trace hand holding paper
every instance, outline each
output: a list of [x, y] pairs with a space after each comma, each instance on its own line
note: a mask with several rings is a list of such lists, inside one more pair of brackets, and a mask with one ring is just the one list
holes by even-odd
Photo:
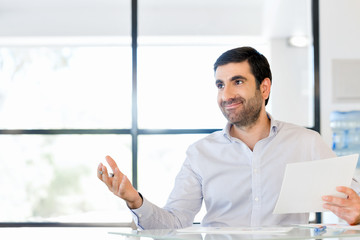
[[323, 205], [325, 209], [327, 209], [331, 211], [340, 218], [345, 220], [345, 221], [351, 225], [354, 225], [360, 223], [360, 198], [356, 192], [350, 188], [341, 186], [336, 188], [337, 191], [344, 193], [347, 197], [346, 199], [334, 197], [332, 196], [323, 196], [323, 200], [327, 202]]
[[[339, 201], [347, 200], [346, 199], [348, 191], [344, 192], [340, 192], [336, 191], [336, 187], [341, 186], [345, 186], [349, 187], [353, 176], [358, 158], [358, 154], [352, 155], [315, 161], [303, 162], [287, 164], [281, 189], [279, 197], [273, 213], [276, 214], [314, 212], [322, 212], [332, 210], [323, 206], [324, 202], [321, 196], [332, 196], [330, 200]], [[360, 210], [360, 198], [354, 200], [354, 203], [349, 204], [349, 205], [357, 203]], [[332, 202], [332, 204], [336, 204], [336, 202]], [[358, 195], [354, 192], [356, 196]]]

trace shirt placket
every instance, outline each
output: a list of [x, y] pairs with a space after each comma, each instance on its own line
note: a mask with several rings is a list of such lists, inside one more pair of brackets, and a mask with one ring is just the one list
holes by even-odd
[[258, 158], [257, 157], [256, 153], [253, 153], [252, 156], [252, 207], [251, 222], [251, 226], [258, 226], [260, 225], [261, 215], [261, 204], [262, 200], [261, 191], [261, 183], [260, 170], [261, 172], [260, 166], [260, 162]]

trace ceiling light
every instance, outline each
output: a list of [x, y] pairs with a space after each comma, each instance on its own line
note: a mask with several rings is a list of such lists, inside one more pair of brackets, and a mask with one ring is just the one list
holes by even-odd
[[288, 39], [288, 41], [289, 45], [293, 47], [306, 47], [308, 46], [310, 42], [308, 37], [306, 36], [293, 36]]

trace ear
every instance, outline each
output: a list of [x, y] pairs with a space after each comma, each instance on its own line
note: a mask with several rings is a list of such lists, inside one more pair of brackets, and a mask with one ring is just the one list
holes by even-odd
[[269, 97], [271, 88], [271, 80], [269, 78], [265, 78], [262, 82], [260, 86], [260, 90], [262, 95], [264, 99], [267, 99]]

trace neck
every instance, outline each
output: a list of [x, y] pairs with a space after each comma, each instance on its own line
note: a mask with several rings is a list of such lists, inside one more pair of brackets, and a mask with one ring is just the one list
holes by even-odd
[[232, 125], [231, 129], [230, 130], [230, 134], [231, 136], [239, 139], [242, 141], [253, 151], [254, 148], [256, 143], [262, 139], [268, 137], [270, 130], [270, 124], [271, 126], [270, 120], [267, 115], [265, 111], [262, 111], [258, 119], [252, 125], [246, 126], [238, 126]]

